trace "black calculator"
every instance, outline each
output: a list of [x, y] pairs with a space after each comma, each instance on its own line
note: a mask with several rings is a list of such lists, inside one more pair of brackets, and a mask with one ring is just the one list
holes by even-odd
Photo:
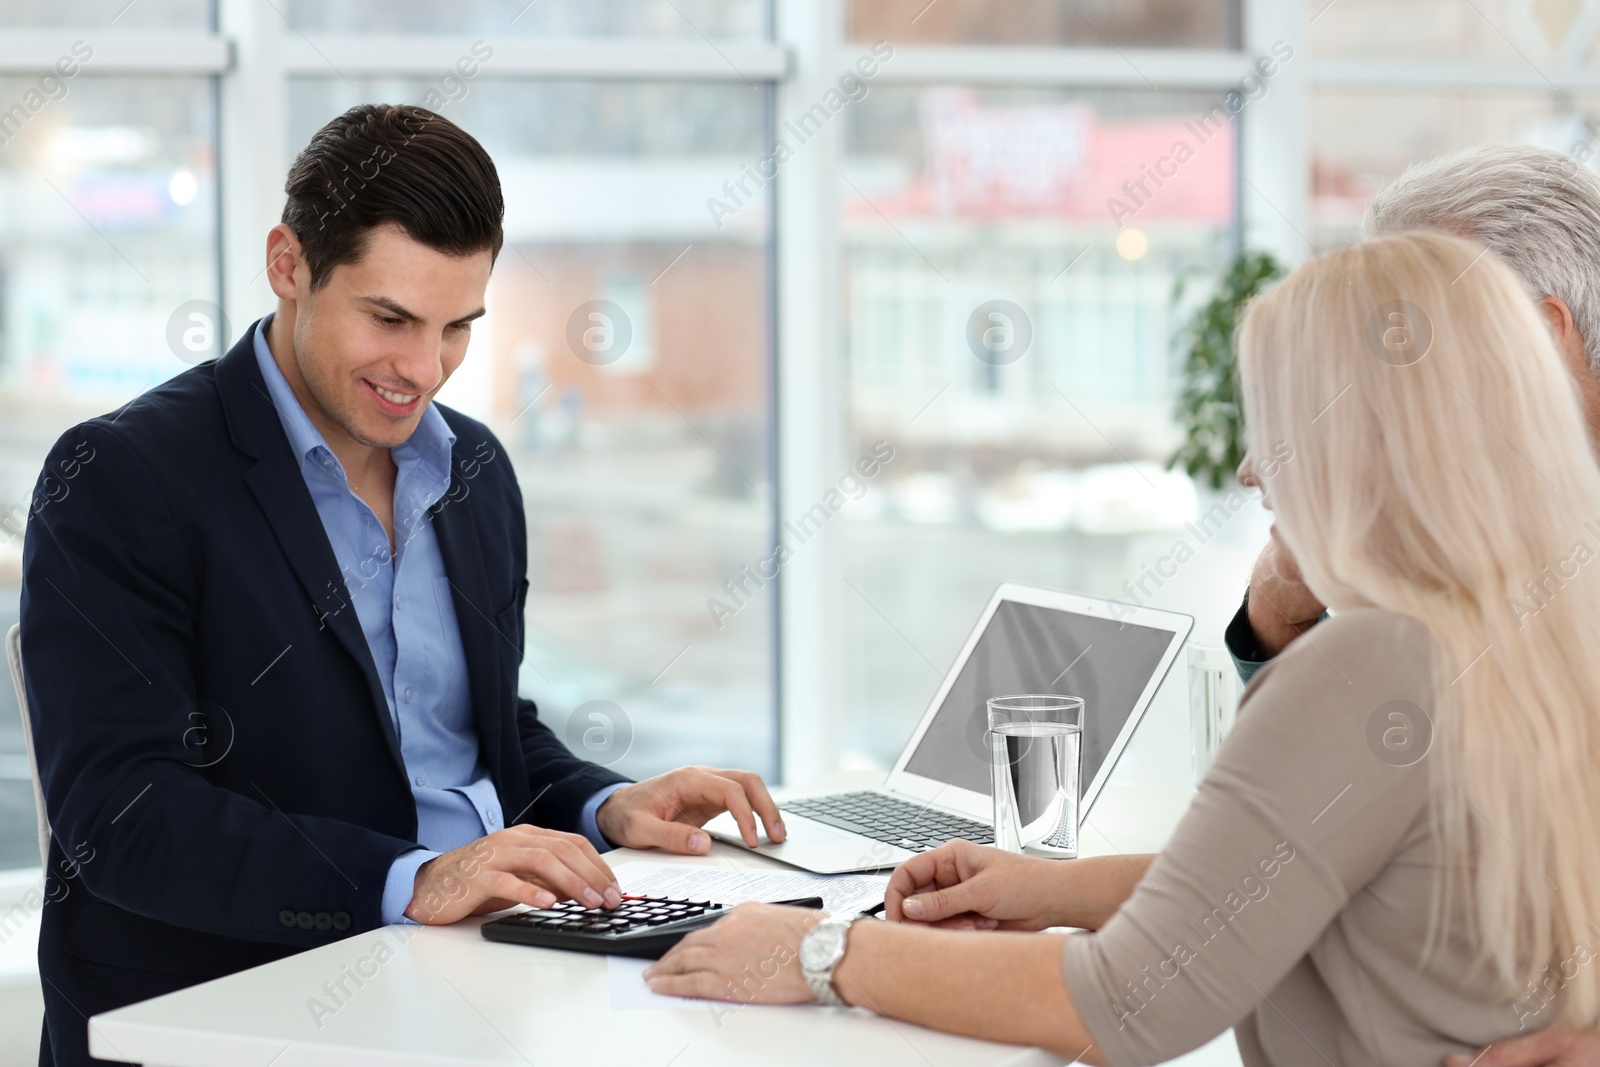
[[[624, 895], [620, 906], [614, 909], [592, 909], [570, 901], [557, 903], [548, 908], [520, 912], [485, 923], [480, 929], [485, 939], [545, 947], [651, 959], [658, 958], [690, 932], [708, 926], [728, 912], [728, 906], [710, 901], [647, 895]], [[820, 897], [781, 903], [820, 908]]]

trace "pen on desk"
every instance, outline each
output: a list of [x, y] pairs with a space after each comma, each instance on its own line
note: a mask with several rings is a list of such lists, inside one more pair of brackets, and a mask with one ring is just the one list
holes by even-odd
[[[816, 896], [769, 902], [778, 905], [808, 908], [823, 908], [823, 899]], [[867, 917], [881, 915], [884, 911], [886, 906], [885, 902], [880, 902], [874, 906], [858, 913]]]

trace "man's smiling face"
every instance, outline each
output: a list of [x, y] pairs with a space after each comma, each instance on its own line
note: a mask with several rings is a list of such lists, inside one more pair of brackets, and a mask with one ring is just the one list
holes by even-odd
[[303, 258], [294, 266], [293, 279], [274, 277], [274, 287], [292, 287], [293, 311], [293, 354], [296, 373], [287, 375], [307, 413], [332, 446], [331, 430], [370, 448], [394, 448], [411, 437], [427, 405], [465, 358], [473, 321], [484, 313], [484, 299], [493, 259], [488, 249], [465, 257], [440, 252], [412, 239], [399, 225], [388, 222], [371, 230], [362, 257], [331, 269], [323, 287], [313, 291]]

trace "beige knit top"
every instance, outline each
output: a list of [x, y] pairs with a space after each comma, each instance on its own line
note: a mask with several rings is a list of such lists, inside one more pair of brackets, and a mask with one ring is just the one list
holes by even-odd
[[1423, 957], [1440, 858], [1428, 813], [1432, 640], [1420, 622], [1390, 612], [1363, 608], [1339, 613], [1310, 631], [1259, 672], [1244, 694], [1237, 723], [1171, 839], [1127, 903], [1097, 932], [1068, 937], [1063, 957], [1065, 980], [1088, 1029], [1113, 1065], [1155, 1064], [1184, 1053], [1234, 1026], [1245, 1065], [1272, 1065], [1438, 1065], [1444, 1056], [1553, 1022], [1547, 996], [1509, 994], [1470, 966], [1473, 956], [1459, 912], [1429, 957]]

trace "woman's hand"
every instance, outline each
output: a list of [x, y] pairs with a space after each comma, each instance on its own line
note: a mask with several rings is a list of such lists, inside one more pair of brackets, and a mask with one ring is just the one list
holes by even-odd
[[[1100, 1063], [1099, 1052], [1073, 1004], [1060, 963], [1065, 937], [1044, 934], [1018, 937], [1008, 933], [958, 934], [911, 925], [864, 919], [851, 925], [846, 950], [834, 972], [834, 986], [846, 1004], [944, 1031], [988, 1040], [1041, 1047], [1076, 1062]], [[767, 904], [741, 903], [713, 926], [690, 934], [644, 973], [651, 991], [663, 994], [744, 1003], [793, 1004], [814, 1002], [797, 958], [802, 939], [823, 917], [821, 912]], [[1004, 856], [996, 866], [1020, 872], [1023, 857]], [[712, 1005], [711, 1012], [717, 1023], [740, 1008]], [[973, 853], [990, 852], [968, 844]]]
[[1039, 930], [1058, 924], [1064, 896], [1060, 878], [1064, 865], [1057, 861], [1031, 858], [957, 839], [906, 861], [892, 873], [885, 897], [885, 916], [888, 920], [969, 929]]
[[797, 952], [801, 939], [824, 915], [819, 911], [759, 903], [740, 903], [715, 924], [689, 934], [643, 973], [651, 991], [675, 996], [765, 1004], [787, 1004], [808, 1002], [815, 999], [802, 974]]
[[1474, 1056], [1456, 1053], [1445, 1058], [1446, 1067], [1588, 1067], [1600, 1067], [1600, 1032], [1558, 1027], [1494, 1043]]

